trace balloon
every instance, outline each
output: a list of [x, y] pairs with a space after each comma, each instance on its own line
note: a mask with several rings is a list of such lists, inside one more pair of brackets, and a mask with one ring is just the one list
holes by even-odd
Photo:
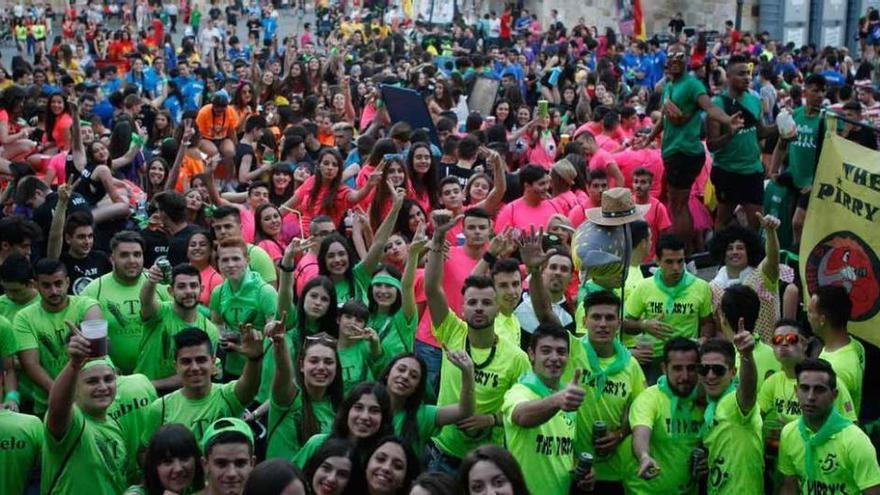
[[601, 280], [606, 281], [605, 286], [621, 287], [626, 277], [631, 251], [630, 240], [625, 226], [602, 226], [590, 221], [586, 221], [579, 226], [574, 235], [572, 255], [575, 267], [580, 271], [582, 281], [589, 279], [599, 282]]

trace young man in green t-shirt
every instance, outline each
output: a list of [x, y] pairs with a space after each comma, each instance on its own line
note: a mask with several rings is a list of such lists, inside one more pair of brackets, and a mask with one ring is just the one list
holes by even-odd
[[[0, 493], [19, 494], [24, 492], [33, 471], [37, 467], [44, 440], [44, 431], [40, 419], [32, 415], [19, 413], [7, 403], [0, 410], [0, 463], [3, 467], [0, 471]], [[0, 370], [8, 373], [10, 369], [4, 365]]]
[[699, 348], [695, 341], [684, 337], [674, 337], [664, 344], [662, 365], [664, 372], [655, 386], [649, 387], [635, 398], [629, 412], [629, 422], [632, 429], [632, 447], [636, 462], [627, 468], [627, 475], [623, 480], [628, 492], [638, 494], [683, 493], [693, 493], [697, 483], [692, 477], [690, 467], [686, 461], [699, 442], [699, 434], [704, 421], [704, 408], [697, 400]]
[[703, 442], [708, 450], [708, 471], [707, 490], [709, 494], [760, 493], [764, 492], [762, 425], [760, 411], [756, 404], [758, 373], [754, 355], [755, 341], [751, 331], [757, 320], [760, 304], [757, 294], [747, 286], [738, 285], [727, 288], [722, 298], [722, 325], [725, 336], [732, 335], [732, 342], [723, 338], [708, 339], [701, 347], [699, 371], [701, 384], [706, 394], [707, 406], [702, 434]]
[[[742, 116], [730, 115], [713, 103], [702, 82], [687, 71], [688, 48], [680, 42], [669, 45], [665, 73], [665, 83], [662, 96], [662, 117], [652, 129], [644, 143], [651, 143], [662, 132], [661, 146], [665, 175], [665, 187], [669, 198], [670, 216], [673, 222], [672, 231], [688, 244], [692, 241], [693, 223], [688, 204], [691, 188], [705, 165], [705, 151], [700, 136], [702, 125], [701, 113], [706, 112], [708, 119], [716, 120], [724, 126], [738, 128], [742, 126]], [[640, 139], [639, 146], [645, 145]]]
[[40, 414], [45, 411], [47, 396], [55, 378], [68, 361], [66, 346], [70, 333], [67, 321], [77, 325], [86, 320], [102, 319], [100, 307], [95, 300], [85, 296], [73, 296], [68, 294], [69, 280], [65, 265], [58, 260], [42, 259], [36, 263], [34, 269], [37, 286], [40, 296], [40, 303], [31, 305], [18, 312], [13, 322], [18, 356], [23, 370], [35, 385], [34, 392], [35, 412]]
[[152, 435], [160, 426], [170, 423], [180, 423], [190, 428], [197, 440], [201, 439], [207, 426], [217, 419], [225, 417], [239, 417], [253, 400], [259, 388], [264, 349], [262, 333], [245, 326], [242, 330], [241, 344], [229, 342], [229, 348], [238, 352], [245, 358], [243, 373], [239, 379], [222, 385], [214, 385], [211, 380], [215, 370], [215, 356], [209, 337], [204, 331], [196, 328], [187, 328], [174, 336], [176, 370], [182, 384], [182, 388], [156, 400], [148, 408], [141, 443], [142, 447], [147, 445]]
[[846, 288], [837, 285], [820, 286], [811, 296], [807, 308], [807, 316], [815, 335], [821, 339], [823, 346], [819, 358], [826, 360], [831, 364], [840, 381], [845, 385], [851, 394], [857, 418], [861, 408], [864, 373], [865, 369], [865, 349], [859, 341], [849, 335], [847, 326], [852, 310], [852, 301]]
[[728, 61], [726, 69], [727, 77], [727, 89], [712, 99], [713, 103], [732, 115], [738, 114], [742, 117], [741, 126], [723, 126], [717, 120], [706, 119], [707, 147], [713, 156], [711, 179], [715, 189], [718, 203], [716, 211], [715, 228], [720, 230], [729, 223], [737, 206], [741, 206], [751, 227], [756, 230], [758, 226], [756, 213], [760, 212], [763, 204], [764, 176], [760, 140], [772, 138], [776, 133], [776, 125], [764, 126], [761, 99], [748, 89], [751, 82], [748, 60], [740, 55], [732, 55]]
[[198, 310], [201, 287], [201, 279], [199, 270], [186, 262], [173, 268], [167, 292], [173, 300], [164, 302], [157, 300], [157, 286], [164, 276], [161, 270], [156, 264], [147, 271], [147, 281], [142, 285], [140, 293], [140, 317], [144, 323], [144, 330], [135, 371], [147, 376], [158, 390], [165, 392], [177, 389], [181, 386], [180, 378], [175, 372], [173, 336], [186, 328], [194, 327], [205, 331], [211, 340], [212, 347], [216, 350], [219, 340], [219, 333], [215, 325]]
[[[463, 293], [462, 320], [450, 310], [443, 287], [444, 248], [446, 235], [462, 217], [454, 217], [449, 210], [435, 210], [432, 215], [435, 229], [425, 272], [425, 289], [435, 335], [440, 343], [451, 350], [466, 351], [475, 363], [475, 414], [454, 425], [446, 425], [427, 448], [431, 469], [454, 472], [464, 455], [477, 446], [488, 443], [501, 444], [503, 440], [501, 412], [505, 392], [530, 368], [526, 354], [507, 339], [500, 339], [494, 330], [495, 318], [498, 310], [497, 297], [492, 280], [487, 277], [471, 276], [464, 281]], [[444, 356], [441, 371], [438, 407], [458, 403], [461, 386], [461, 371]]]
[[826, 78], [821, 74], [810, 74], [803, 85], [804, 105], [794, 110], [792, 115], [796, 128], [796, 134], [789, 136], [780, 135], [772, 155], [768, 176], [775, 178], [779, 175], [783, 164], [787, 161], [785, 172], [789, 174], [794, 187], [799, 193], [796, 208], [792, 217], [792, 227], [795, 244], [799, 242], [803, 227], [817, 162], [816, 152], [818, 143], [822, 137], [819, 133], [822, 107], [826, 91]]
[[626, 297], [624, 314], [630, 322], [626, 327], [626, 332], [641, 331], [643, 339], [649, 339], [653, 342], [655, 361], [646, 371], [649, 383], [653, 383], [658, 375], [660, 356], [665, 342], [672, 337], [683, 337], [692, 339], [714, 336], [715, 330], [712, 315], [712, 300], [711, 291], [707, 282], [688, 272], [685, 266], [685, 246], [683, 241], [672, 235], [663, 235], [658, 242], [655, 251], [659, 266], [653, 277], [643, 281]]
[[580, 479], [573, 479], [572, 472], [575, 466], [575, 415], [587, 395], [579, 384], [580, 372], [569, 383], [563, 384], [560, 380], [569, 360], [569, 333], [558, 323], [540, 323], [532, 335], [528, 353], [532, 366], [532, 371], [526, 374], [505, 393], [502, 410], [507, 448], [525, 472], [526, 483], [531, 493], [545, 492], [556, 494], [568, 493], [573, 483], [587, 492], [594, 482], [592, 472]]
[[[144, 270], [144, 258], [145, 242], [141, 235], [132, 231], [121, 231], [114, 235], [110, 242], [111, 252], [112, 271], [92, 281], [82, 290], [81, 295], [93, 298], [100, 304], [104, 319], [108, 321], [108, 335], [110, 347], [110, 356], [122, 374], [128, 374], [134, 371], [139, 354], [143, 331], [143, 325], [140, 314], [140, 294], [141, 288], [147, 280]], [[162, 298], [167, 299], [167, 294], [163, 290]]]
[[19, 254], [11, 254], [0, 266], [0, 280], [4, 293], [0, 298], [0, 316], [6, 317], [12, 323], [16, 314], [22, 309], [32, 304], [39, 302], [39, 293], [36, 289], [32, 264], [27, 257]]
[[[255, 328], [263, 328], [266, 322], [274, 316], [277, 308], [277, 293], [273, 286], [261, 278], [259, 274], [251, 270], [248, 265], [249, 258], [247, 246], [241, 238], [233, 238], [227, 237], [220, 241], [217, 250], [217, 262], [219, 271], [225, 278], [224, 282], [213, 290], [210, 301], [211, 321], [221, 329], [222, 344], [225, 348], [228, 343], [237, 339], [238, 329], [244, 325], [250, 324]], [[243, 359], [234, 352], [227, 352], [224, 359], [223, 368], [225, 374], [234, 377], [242, 373]]]
[[[240, 214], [238, 210], [229, 206], [220, 206], [213, 212], [212, 228], [218, 242], [232, 238], [243, 238]], [[268, 254], [261, 247], [251, 244], [246, 244], [246, 249], [249, 268], [261, 276], [268, 284], [276, 285], [277, 275], [275, 266]]]
[[205, 488], [199, 495], [241, 495], [250, 474], [256, 464], [253, 433], [249, 425], [240, 419], [234, 417], [220, 418], [208, 427], [200, 444], [203, 452], [201, 462], [205, 475]]
[[77, 493], [87, 489], [89, 494], [114, 495], [124, 492], [129, 484], [128, 474], [133, 464], [134, 455], [127, 446], [123, 429], [119, 422], [109, 416], [108, 411], [114, 404], [117, 388], [115, 367], [106, 356], [91, 359], [93, 346], [71, 323], [71, 338], [66, 350], [69, 359], [52, 384], [45, 421], [45, 442], [42, 453], [41, 493]]
[[798, 400], [802, 413], [801, 418], [788, 424], [783, 428], [780, 440], [778, 468], [784, 479], [780, 495], [794, 495], [798, 493], [830, 493], [874, 495], [880, 494], [880, 469], [878, 465], [877, 454], [868, 436], [856, 425], [839, 414], [834, 406], [837, 394], [837, 376], [830, 363], [821, 359], [806, 359], [795, 367]]

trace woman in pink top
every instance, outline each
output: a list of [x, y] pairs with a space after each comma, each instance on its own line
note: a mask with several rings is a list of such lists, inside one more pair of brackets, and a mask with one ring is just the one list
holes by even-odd
[[313, 217], [321, 214], [329, 216], [337, 227], [341, 222], [343, 217], [349, 209], [360, 203], [379, 181], [382, 173], [382, 164], [372, 173], [364, 186], [356, 190], [351, 189], [341, 182], [343, 158], [335, 148], [326, 148], [320, 152], [318, 159], [318, 171], [295, 191], [293, 196], [284, 206], [301, 211], [303, 227], [307, 230]]
[[439, 177], [437, 170], [437, 164], [431, 152], [430, 143], [417, 142], [411, 144], [406, 160], [407, 172], [412, 190], [411, 197], [426, 211], [430, 211], [437, 206], [437, 200]]
[[222, 284], [224, 279], [212, 265], [213, 249], [212, 243], [207, 232], [200, 230], [190, 235], [187, 244], [187, 256], [189, 263], [196, 267], [200, 271], [201, 291], [199, 298], [200, 303], [206, 306], [209, 304], [211, 294], [214, 288]]
[[70, 151], [70, 128], [73, 123], [69, 106], [63, 95], [59, 92], [50, 96], [47, 106], [45, 121], [45, 130], [42, 141], [43, 145], [43, 151], [46, 153], [55, 153], [59, 151]]
[[280, 210], [274, 205], [270, 203], [259, 205], [254, 214], [255, 220], [255, 235], [254, 239], [259, 247], [265, 250], [272, 260], [276, 262], [281, 258], [287, 245], [287, 240], [283, 239], [282, 226], [282, 216]]
[[19, 120], [22, 116], [23, 106], [27, 95], [23, 87], [13, 85], [4, 90], [0, 99], [0, 149], [2, 149], [2, 157], [11, 160], [21, 160], [34, 149], [36, 143], [28, 139], [32, 128], [19, 124]]
[[368, 210], [370, 225], [375, 229], [389, 213], [391, 209], [394, 190], [405, 190], [407, 197], [412, 197], [411, 190], [403, 160], [399, 158], [395, 158], [385, 162], [386, 164], [381, 178], [380, 183], [370, 196], [372, 196], [368, 203]]

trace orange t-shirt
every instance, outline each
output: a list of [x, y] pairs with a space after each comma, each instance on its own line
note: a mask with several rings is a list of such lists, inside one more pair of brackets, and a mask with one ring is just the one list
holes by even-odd
[[229, 138], [234, 136], [239, 123], [238, 115], [234, 108], [227, 106], [224, 116], [216, 117], [213, 112], [213, 105], [209, 104], [202, 107], [199, 111], [196, 118], [196, 122], [199, 132], [203, 138], [210, 140]]
[[205, 170], [205, 165], [203, 161], [199, 159], [191, 157], [185, 154], [182, 162], [178, 179], [175, 188], [178, 192], [183, 193], [188, 189], [194, 176], [203, 173]]

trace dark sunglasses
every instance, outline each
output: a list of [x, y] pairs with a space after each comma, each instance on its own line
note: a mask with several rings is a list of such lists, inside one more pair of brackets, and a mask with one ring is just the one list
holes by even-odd
[[726, 375], [728, 371], [728, 367], [724, 365], [720, 364], [699, 364], [697, 367], [697, 371], [699, 375], [703, 376], [707, 376], [710, 371], [716, 376], [722, 376]]
[[797, 344], [800, 340], [800, 335], [796, 333], [789, 333], [782, 335], [774, 335], [772, 339], [772, 345], [780, 345], [784, 343], [791, 345]]
[[686, 53], [684, 52], [672, 52], [668, 54], [668, 58], [675, 60], [682, 60], [686, 57]]

